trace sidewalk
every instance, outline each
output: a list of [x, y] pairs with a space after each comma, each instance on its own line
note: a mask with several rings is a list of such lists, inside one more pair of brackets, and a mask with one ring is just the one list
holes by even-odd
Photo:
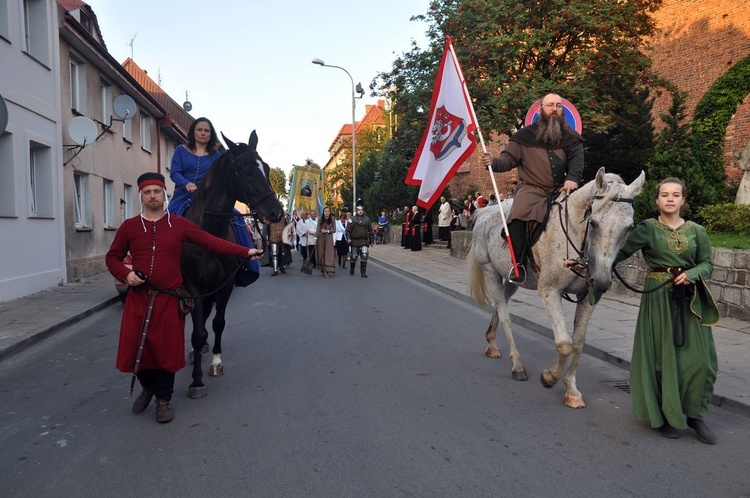
[[[418, 253], [403, 249], [396, 243], [371, 246], [370, 259], [385, 267], [413, 278], [427, 285], [464, 301], [479, 306], [467, 294], [465, 261], [451, 257], [443, 242], [423, 247]], [[712, 403], [734, 412], [750, 417], [750, 323], [730, 318], [722, 318], [719, 324], [712, 328], [719, 362], [719, 372], [714, 391]], [[595, 310], [589, 324], [586, 338], [585, 353], [627, 369], [629, 368], [634, 334], [639, 304], [639, 298], [606, 294]], [[553, 333], [537, 292], [520, 288], [513, 297], [509, 307], [512, 322], [551, 338]], [[572, 332], [575, 304], [563, 302], [568, 328]], [[508, 352], [503, 332], [498, 330], [498, 344], [506, 357]], [[483, 331], [477, 331], [483, 341]]]
[[[113, 278], [109, 273], [105, 272], [87, 279], [0, 304], [0, 362], [53, 334], [118, 301]], [[476, 304], [467, 294], [464, 261], [451, 257], [443, 243], [426, 246], [420, 253], [402, 249], [397, 243], [371, 246], [371, 260], [379, 265], [405, 275], [440, 291], [472, 304]], [[724, 317], [713, 330], [719, 361], [719, 372], [712, 403], [750, 418], [750, 323]], [[639, 299], [606, 294], [597, 307], [588, 326], [585, 353], [628, 369], [629, 365]], [[553, 334], [536, 292], [520, 289], [512, 299], [510, 307], [512, 322], [551, 338]], [[574, 305], [565, 302], [566, 320], [571, 331]], [[498, 332], [498, 343], [507, 356], [503, 332]], [[478, 331], [478, 340], [483, 342], [482, 331]]]

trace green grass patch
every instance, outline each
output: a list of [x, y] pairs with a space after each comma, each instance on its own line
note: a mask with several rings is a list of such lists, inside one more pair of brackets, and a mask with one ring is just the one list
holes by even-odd
[[709, 237], [712, 247], [718, 247], [734, 249], [750, 249], [750, 235], [730, 233], [709, 233]]

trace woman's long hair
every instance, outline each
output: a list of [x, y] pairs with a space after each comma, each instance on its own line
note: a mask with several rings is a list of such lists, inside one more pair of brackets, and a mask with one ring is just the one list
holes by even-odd
[[326, 218], [322, 213], [319, 223], [322, 224], [324, 223], [335, 228], [335, 221], [336, 221], [332, 211], [329, 208], [329, 216]]
[[188, 141], [187, 146], [189, 150], [194, 151], [196, 150], [195, 131], [196, 126], [201, 122], [206, 122], [210, 129], [210, 137], [206, 147], [206, 152], [209, 154], [213, 154], [217, 148], [218, 141], [218, 137], [214, 127], [210, 120], [205, 117], [199, 117], [191, 124], [188, 133]]

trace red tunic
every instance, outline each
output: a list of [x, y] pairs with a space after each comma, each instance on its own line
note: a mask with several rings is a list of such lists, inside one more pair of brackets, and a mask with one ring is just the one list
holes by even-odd
[[[216, 237], [202, 230], [191, 221], [176, 215], [165, 216], [155, 222], [148, 221], [139, 215], [124, 221], [116, 233], [112, 244], [106, 256], [106, 265], [114, 277], [121, 281], [125, 281], [130, 270], [121, 262], [129, 250], [133, 264], [133, 269], [140, 270], [157, 286], [164, 289], [173, 289], [183, 283], [180, 265], [183, 242], [191, 242], [218, 253], [241, 257], [246, 257], [248, 249]], [[155, 300], [139, 370], [159, 369], [174, 373], [185, 366], [184, 317], [179, 315], [177, 298], [164, 294], [158, 294]], [[132, 372], [134, 366], [144, 320], [150, 298], [148, 294], [134, 287], [127, 294], [122, 318], [116, 366], [121, 372]]]

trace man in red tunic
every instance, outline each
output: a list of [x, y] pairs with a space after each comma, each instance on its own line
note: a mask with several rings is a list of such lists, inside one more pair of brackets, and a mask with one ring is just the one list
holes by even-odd
[[[209, 234], [190, 221], [180, 216], [168, 214], [165, 210], [165, 183], [163, 175], [156, 173], [144, 173], [137, 180], [142, 207], [142, 214], [123, 221], [106, 256], [106, 265], [114, 277], [130, 286], [125, 303], [121, 326], [116, 366], [121, 372], [133, 372], [146, 317], [153, 294], [155, 296], [137, 374], [143, 390], [133, 404], [132, 411], [137, 414], [144, 410], [156, 396], [156, 418], [159, 423], [171, 422], [173, 416], [169, 403], [173, 393], [175, 373], [185, 366], [184, 326], [185, 318], [179, 313], [177, 297], [157, 292], [136, 275], [135, 270], [141, 271], [155, 287], [173, 290], [183, 284], [180, 264], [183, 242], [190, 242], [215, 252], [238, 257], [258, 259], [263, 251], [237, 245]], [[122, 263], [129, 251], [132, 261], [133, 271]]]

